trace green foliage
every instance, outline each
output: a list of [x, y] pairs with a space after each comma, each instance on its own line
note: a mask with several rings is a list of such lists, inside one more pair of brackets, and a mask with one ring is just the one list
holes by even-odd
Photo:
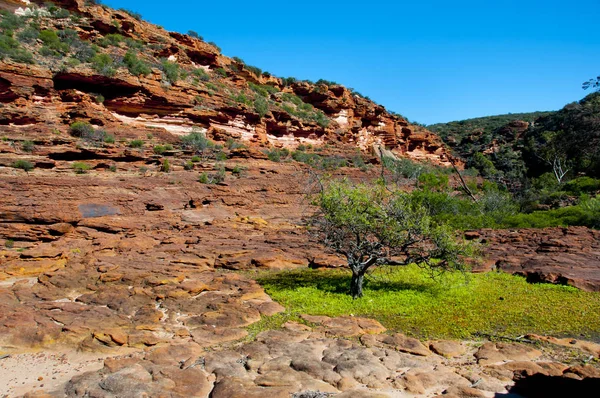
[[[345, 256], [353, 275], [350, 291], [354, 298], [362, 296], [362, 279], [366, 271], [371, 267], [387, 264], [406, 265], [413, 263], [420, 264], [435, 272], [466, 270], [464, 257], [474, 255], [473, 248], [455, 237], [447, 225], [432, 220], [426, 207], [414, 201], [410, 195], [401, 191], [389, 192], [381, 185], [352, 185], [347, 180], [324, 182], [321, 192], [314, 197], [313, 202], [319, 210], [312, 218], [310, 226], [317, 239], [339, 254]], [[392, 257], [402, 257], [401, 261], [392, 261]]]
[[199, 156], [195, 155], [191, 158], [191, 162], [193, 163], [197, 163], [201, 161], [201, 158]]
[[170, 165], [169, 160], [165, 158], [162, 163], [161, 166], [161, 171], [165, 173], [169, 173], [170, 171], [171, 166]]
[[58, 53], [63, 55], [69, 52], [70, 48], [69, 44], [61, 41], [58, 35], [55, 31], [51, 30], [42, 30], [39, 34], [39, 38], [47, 48]]
[[40, 32], [38, 28], [33, 26], [29, 26], [17, 33], [17, 37], [19, 41], [26, 43], [33, 43], [39, 38]]
[[25, 141], [23, 141], [23, 143], [21, 145], [22, 150], [26, 152], [33, 152], [33, 151], [35, 147], [34, 142], [27, 140]]
[[586, 193], [590, 193], [600, 191], [600, 179], [597, 179], [585, 176], [581, 176], [566, 183], [563, 188], [566, 191], [579, 196], [580, 195]]
[[235, 103], [242, 104], [249, 106], [253, 104], [252, 100], [246, 96], [243, 92], [238, 92], [238, 93], [231, 96], [231, 98]]
[[269, 97], [270, 94], [273, 94], [279, 92], [279, 88], [269, 85], [258, 85], [254, 83], [250, 82], [249, 81], [249, 86], [251, 90], [264, 97]]
[[425, 173], [418, 176], [419, 187], [425, 190], [434, 191], [444, 191], [448, 189], [449, 185], [449, 179], [447, 175], [436, 173]]
[[94, 70], [99, 73], [105, 76], [111, 77], [115, 75], [116, 71], [114, 67], [114, 62], [110, 55], [103, 53], [98, 53], [91, 58], [91, 65]]
[[511, 122], [518, 120], [529, 122], [533, 122], [539, 118], [550, 114], [553, 112], [532, 112], [528, 113], [514, 113], [469, 119], [429, 125], [426, 127], [431, 131], [436, 133], [445, 140], [449, 137], [454, 137], [458, 145], [469, 136], [481, 134], [484, 136], [490, 135], [495, 130], [506, 125]]
[[134, 139], [129, 142], [129, 147], [134, 148], [142, 148], [144, 144], [143, 140], [139, 139]]
[[202, 152], [206, 150], [214, 147], [214, 143], [208, 139], [204, 133], [198, 131], [194, 131], [186, 136], [181, 137], [182, 144], [183, 148], [195, 151], [196, 152]]
[[10, 249], [14, 247], [14, 241], [10, 239], [6, 239], [8, 240], [5, 240], [4, 245], [6, 248]]
[[177, 63], [166, 60], [163, 60], [161, 64], [161, 68], [165, 77], [166, 80], [172, 84], [176, 83], [179, 78], [179, 66]]
[[290, 154], [290, 151], [286, 148], [273, 148], [264, 151], [270, 161], [276, 162], [280, 162], [288, 158]]
[[127, 67], [130, 73], [135, 76], [145, 76], [151, 73], [151, 69], [146, 63], [139, 59], [137, 55], [133, 51], [128, 51], [125, 55], [123, 61]]
[[113, 135], [109, 135], [107, 134], [104, 139], [104, 142], [110, 144], [114, 144], [115, 142], [115, 136]]
[[276, 301], [285, 306], [287, 311], [277, 316], [279, 325], [302, 314], [336, 317], [350, 314], [373, 318], [379, 321], [390, 331], [398, 331], [424, 339], [476, 339], [482, 334], [500, 335], [514, 337], [530, 333], [545, 335], [562, 335], [580, 338], [595, 338], [600, 327], [600, 294], [591, 292], [586, 292], [570, 287], [547, 284], [530, 284], [522, 277], [494, 272], [468, 275], [448, 273], [434, 280], [430, 278], [429, 272], [415, 265], [397, 267], [376, 269], [366, 276], [364, 298], [360, 300], [353, 300], [346, 293], [350, 275], [346, 270], [300, 270], [264, 273], [257, 279], [268, 294]]
[[[100, 146], [102, 143], [110, 141], [105, 131], [100, 129], [95, 129], [90, 123], [78, 121], [71, 124], [70, 129], [70, 134], [75, 137], [81, 138], [86, 144], [96, 146]], [[114, 142], [114, 137], [112, 137], [112, 141]]]
[[19, 159], [13, 163], [12, 167], [15, 168], [21, 169], [27, 171], [25, 172], [31, 171], [34, 167], [34, 166], [31, 162], [21, 159]]
[[227, 77], [227, 73], [225, 69], [223, 68], [217, 68], [213, 70], [218, 76], [223, 77]]
[[162, 155], [166, 150], [165, 146], [161, 145], [156, 145], [153, 147], [153, 151], [155, 154]]
[[4, 32], [14, 31], [23, 26], [25, 22], [25, 18], [19, 16], [7, 10], [0, 10], [0, 30]]
[[251, 72], [258, 77], [260, 77], [262, 74], [262, 69], [255, 66], [244, 64], [244, 68], [249, 71]]
[[73, 57], [81, 62], [87, 63], [93, 60], [97, 53], [97, 46], [93, 46], [86, 42], [81, 42], [78, 46], [74, 53]]
[[258, 115], [262, 118], [269, 112], [269, 107], [268, 103], [266, 99], [262, 97], [257, 97], [254, 101], [254, 109]]
[[311, 104], [305, 103], [302, 99], [295, 95], [290, 93], [283, 93], [281, 96], [283, 103], [281, 107], [284, 111], [305, 121], [318, 123], [317, 124], [324, 128], [328, 126], [331, 120], [320, 110], [314, 108]]
[[228, 138], [225, 145], [229, 150], [239, 149], [240, 148], [244, 148], [245, 146], [244, 144], [232, 138]]
[[194, 168], [194, 161], [193, 163], [190, 159], [190, 161], [187, 161], [184, 165], [184, 169], [190, 171], [188, 170], [193, 170]]
[[280, 79], [282, 80], [282, 84], [287, 87], [287, 86], [291, 86], [293, 84], [297, 82], [297, 79], [293, 77], [288, 77]]
[[221, 165], [216, 166], [216, 172], [208, 174], [209, 173], [204, 172], [199, 175], [198, 181], [203, 184], [216, 184], [220, 183], [224, 181], [226, 177], [226, 173], [225, 168]]
[[123, 35], [116, 33], [112, 33], [106, 35], [98, 41], [98, 45], [102, 47], [115, 46], [119, 46], [120, 44], [121, 43], [125, 41], [125, 37]]
[[210, 75], [202, 68], [197, 68], [192, 71], [192, 74], [201, 81], [205, 81], [205, 82], [210, 80]]
[[139, 21], [141, 21], [143, 17], [142, 16], [139, 12], [136, 12], [128, 9], [122, 8], [121, 8], [118, 10], [126, 13], [135, 19]]
[[91, 169], [91, 166], [89, 164], [82, 162], [74, 162], [72, 166], [73, 169], [75, 170], [76, 174], [84, 174]]
[[0, 60], [7, 58], [19, 63], [24, 63], [31, 64], [35, 63], [34, 59], [32, 54], [20, 46], [19, 42], [10, 35], [4, 33], [0, 35]]
[[190, 30], [189, 30], [187, 34], [189, 36], [195, 38], [199, 40], [203, 40], [203, 37], [199, 35], [196, 31]]

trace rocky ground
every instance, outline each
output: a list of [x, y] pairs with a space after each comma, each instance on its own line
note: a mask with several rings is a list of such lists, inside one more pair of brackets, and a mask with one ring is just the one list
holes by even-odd
[[[122, 36], [119, 43], [97, 49], [120, 60], [128, 50], [125, 38], [141, 46], [140, 54], [152, 69], [148, 75], [135, 76], [119, 63], [111, 76], [99, 73], [90, 63], [60, 64], [69, 57], [42, 57], [40, 39], [25, 45], [36, 63], [29, 65], [5, 59], [0, 62], [0, 369], [0, 396], [177, 397], [391, 397], [444, 395], [448, 397], [537, 396], [585, 396], [586, 389], [597, 388], [599, 347], [593, 343], [528, 336], [516, 342], [420, 341], [386, 330], [373, 319], [303, 317], [303, 323], [287, 323], [282, 330], [266, 330], [254, 337], [247, 328], [263, 318], [283, 311], [248, 274], [239, 270], [337, 266], [343, 262], [309, 238], [302, 221], [311, 209], [304, 196], [312, 184], [306, 166], [294, 160], [280, 163], [268, 160], [263, 151], [269, 148], [319, 147], [323, 156], [360, 156], [371, 168], [344, 167], [334, 172], [357, 180], [377, 178], [379, 148], [387, 148], [389, 154], [448, 166], [448, 155], [437, 136], [347, 88], [331, 83], [285, 82], [279, 78], [251, 71], [247, 65], [222, 55], [215, 45], [137, 20], [132, 15], [79, 0], [62, 0], [53, 2], [74, 14], [66, 18], [40, 13], [40, 29], [76, 32], [69, 58], [76, 56], [75, 48], [99, 44], [110, 34]], [[466, 236], [484, 242], [488, 260], [482, 270], [497, 268], [536, 279], [598, 291], [600, 263], [597, 232], [581, 228], [534, 231], [475, 231]], [[199, 131], [223, 145], [229, 140], [247, 147], [224, 150], [227, 160], [203, 159], [189, 166], [193, 152], [179, 148], [181, 135]], [[97, 143], [68, 131], [74, 121], [89, 123], [104, 137]], [[160, 66], [163, 57], [177, 64], [185, 76], [168, 83]], [[218, 173], [222, 165], [226, 179], [218, 184], [200, 183], [199, 175]], [[0, 8], [13, 11], [29, 6], [27, 1], [2, 0]], [[267, 103], [266, 114], [258, 112], [244, 96]], [[17, 161], [29, 161], [35, 169], [27, 171], [14, 167]], [[76, 175], [75, 162], [84, 162], [91, 170]], [[174, 144], [157, 155], [153, 146]], [[131, 148], [132, 139], [142, 139], [142, 148]], [[169, 172], [160, 171], [166, 158], [170, 163]]]
[[[304, 197], [310, 179], [297, 162], [277, 163], [265, 159], [259, 151], [241, 150], [225, 162], [227, 170], [240, 163], [246, 168], [240, 176], [227, 171], [226, 181], [215, 186], [196, 181], [201, 171], [213, 172], [214, 162], [200, 162], [194, 170], [183, 170], [184, 153], [171, 156], [172, 172], [162, 173], [149, 150], [135, 151], [138, 161], [117, 161], [126, 150], [115, 145], [102, 160], [78, 150], [95, 169], [78, 176], [71, 168], [72, 160], [55, 160], [51, 169], [36, 169], [30, 172], [4, 167], [0, 181], [2, 186], [0, 235], [14, 246], [0, 251], [0, 328], [2, 376], [5, 396], [84, 396], [107, 397], [127, 396], [270, 397], [370, 396], [433, 396], [444, 392], [451, 397], [500, 396], [533, 387], [519, 384], [532, 376], [572, 381], [600, 377], [597, 368], [582, 363], [600, 355], [597, 345], [558, 340], [533, 344], [466, 342], [423, 342], [388, 332], [373, 319], [305, 317], [307, 325], [290, 323], [283, 328], [248, 337], [247, 326], [285, 309], [271, 300], [254, 280], [234, 270], [332, 266], [342, 263], [337, 257], [325, 255], [317, 242], [312, 242], [301, 226], [309, 207]], [[491, 239], [487, 250], [497, 256], [508, 241]], [[49, 162], [55, 149], [41, 147], [32, 155]], [[6, 163], [24, 156], [4, 144]], [[365, 179], [369, 172], [346, 168], [339, 172]], [[114, 173], [103, 167], [114, 162], [118, 167]], [[568, 346], [568, 356], [561, 351], [559, 343]], [[479, 240], [491, 231], [480, 231]], [[576, 230], [585, 235], [595, 232]]]

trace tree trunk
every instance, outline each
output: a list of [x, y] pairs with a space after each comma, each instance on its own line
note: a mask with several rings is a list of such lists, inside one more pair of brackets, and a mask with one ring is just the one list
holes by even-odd
[[361, 271], [357, 272], [353, 272], [352, 277], [351, 283], [351, 287], [350, 291], [353, 298], [354, 299], [362, 297], [363, 295], [362, 287], [363, 283], [364, 275], [364, 271]]

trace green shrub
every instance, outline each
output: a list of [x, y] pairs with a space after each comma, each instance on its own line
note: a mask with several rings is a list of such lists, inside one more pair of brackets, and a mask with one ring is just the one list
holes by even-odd
[[239, 176], [245, 171], [245, 168], [239, 165], [235, 165], [232, 170], [232, 174]]
[[272, 94], [279, 92], [279, 89], [276, 87], [268, 85], [258, 85], [251, 82], [249, 84], [250, 89], [251, 89], [258, 94], [264, 97], [268, 97], [271, 93]]
[[87, 171], [91, 169], [91, 166], [83, 162], [74, 162], [72, 166], [73, 169], [75, 170], [76, 174], [83, 174], [87, 172]]
[[126, 65], [130, 73], [135, 76], [145, 76], [151, 73], [151, 70], [149, 66], [141, 60], [138, 57], [134, 52], [128, 51], [125, 55], [123, 59], [124, 64]]
[[26, 152], [31, 152], [34, 150], [35, 146], [33, 142], [28, 140], [24, 141], [23, 142], [21, 145], [22, 150]]
[[114, 172], [118, 171], [117, 170], [117, 166], [113, 164], [114, 165], [109, 166], [109, 171]]
[[52, 30], [44, 30], [39, 33], [39, 38], [44, 44], [48, 48], [53, 51], [55, 51], [63, 55], [70, 51], [70, 45], [67, 43], [63, 43], [56, 32]]
[[421, 174], [418, 178], [419, 186], [423, 189], [433, 191], [443, 191], [448, 189], [449, 180], [448, 176], [437, 173], [427, 173]]
[[74, 45], [78, 45], [81, 41], [76, 31], [72, 29], [63, 29], [65, 30], [61, 30], [57, 31], [57, 35], [62, 43], [64, 43], [70, 46]]
[[201, 158], [198, 156], [196, 155], [192, 157], [191, 160], [192, 163], [197, 163], [201, 161]]
[[286, 159], [290, 155], [290, 151], [286, 148], [278, 149], [280, 148], [275, 148], [264, 151], [270, 161], [277, 162], [281, 162], [281, 161]]
[[210, 140], [206, 138], [205, 134], [195, 131], [185, 136], [181, 137], [182, 145], [184, 148], [192, 150], [198, 152], [206, 150], [206, 149], [214, 147], [214, 144]]
[[198, 181], [203, 184], [216, 184], [220, 183], [224, 181], [226, 177], [226, 173], [225, 169], [222, 165], [216, 166], [216, 172], [214, 173], [208, 174], [204, 172], [199, 175]]
[[95, 47], [87, 43], [83, 42], [75, 51], [73, 57], [81, 62], [87, 63], [92, 61], [96, 55], [97, 51]]
[[194, 161], [193, 163], [190, 159], [190, 161], [187, 161], [184, 165], [184, 169], [190, 171], [188, 170], [193, 170], [194, 168]]
[[40, 30], [34, 27], [30, 26], [16, 34], [19, 41], [26, 43], [31, 43], [35, 42], [38, 38], [40, 34]]
[[153, 152], [156, 154], [162, 155], [166, 150], [164, 146], [162, 145], [155, 145], [153, 149]]
[[0, 34], [0, 60], [7, 58], [19, 63], [24, 63], [31, 64], [35, 63], [34, 59], [32, 54], [20, 46], [19, 42], [11, 36], [4, 34]]
[[266, 99], [262, 97], [259, 97], [255, 99], [254, 104], [254, 109], [262, 119], [269, 111], [269, 108], [268, 103]]
[[221, 77], [227, 77], [227, 73], [225, 69], [223, 68], [216, 68], [214, 71], [215, 73]]
[[245, 146], [244, 144], [232, 138], [228, 138], [225, 145], [229, 150], [232, 150], [240, 148], [244, 148]]
[[5, 241], [4, 246], [9, 249], [14, 247], [14, 241], [12, 239], [8, 239], [6, 240]]
[[167, 60], [163, 60], [161, 64], [161, 68], [163, 72], [165, 79], [172, 84], [176, 83], [179, 78], [179, 65], [176, 63]]
[[210, 75], [202, 68], [197, 68], [192, 71], [192, 74], [201, 81], [209, 81], [210, 79]]
[[65, 19], [70, 17], [71, 15], [69, 11], [65, 9], [58, 7], [54, 7], [56, 8], [51, 11], [52, 16], [57, 19]]
[[168, 159], [165, 158], [162, 163], [161, 167], [161, 171], [167, 173], [171, 172], [170, 171], [170, 167], [171, 167]]
[[217, 151], [215, 154], [215, 160], [219, 161], [223, 161], [227, 160], [227, 155], [225, 152], [221, 151]]
[[574, 194], [579, 195], [586, 193], [594, 192], [600, 190], [600, 179], [590, 178], [592, 177], [582, 176], [584, 177], [579, 177], [568, 182], [564, 185], [564, 190], [570, 192]]
[[141, 21], [143, 17], [142, 16], [139, 12], [136, 12], [128, 9], [122, 8], [121, 8], [117, 11], [121, 11], [126, 13], [135, 19], [139, 21]]
[[125, 37], [120, 34], [116, 33], [112, 33], [106, 35], [98, 41], [98, 45], [102, 47], [115, 46], [119, 46], [120, 44], [121, 43], [125, 41]]
[[78, 121], [76, 121], [70, 125], [70, 134], [75, 137], [82, 137], [87, 134], [91, 134], [93, 132], [94, 128], [92, 125], [86, 122]]
[[108, 54], [100, 53], [93, 56], [91, 60], [92, 68], [97, 72], [105, 76], [111, 77], [115, 75], [116, 71], [113, 65], [114, 63], [113, 59]]
[[139, 139], [134, 139], [129, 142], [129, 147], [134, 148], [142, 148], [144, 144], [143, 140]]
[[14, 31], [23, 26], [25, 22], [25, 18], [19, 16], [7, 10], [0, 10], [0, 16], [2, 17], [0, 21], [0, 30], [5, 31], [3, 32], [10, 31]]
[[244, 68], [256, 75], [258, 77], [260, 77], [262, 74], [262, 69], [258, 67], [246, 64], [245, 66], [244, 64]]
[[199, 35], [196, 31], [190, 30], [189, 30], [187, 34], [188, 36], [201, 40], [203, 40], [203, 37]]
[[30, 162], [25, 160], [19, 159], [13, 163], [12, 167], [24, 170], [27, 172], [33, 169], [34, 167], [34, 165]]

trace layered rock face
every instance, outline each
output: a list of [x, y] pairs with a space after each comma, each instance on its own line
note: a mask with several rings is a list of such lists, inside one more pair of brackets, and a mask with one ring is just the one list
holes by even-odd
[[600, 291], [600, 231], [590, 229], [583, 227], [558, 228], [511, 230], [485, 230], [473, 233], [467, 233], [467, 237], [480, 240], [485, 244], [484, 248], [487, 258], [486, 264], [481, 268], [486, 271], [496, 269], [511, 273], [525, 276], [530, 282], [544, 282], [561, 284], [573, 286], [588, 291]]
[[[56, 58], [35, 56], [38, 65], [27, 65], [6, 60], [0, 63], [0, 101], [4, 104], [0, 124], [26, 126], [48, 132], [56, 129], [63, 131], [67, 125], [76, 120], [88, 121], [120, 135], [123, 130], [159, 129], [177, 135], [189, 133], [195, 127], [224, 138], [231, 137], [260, 144], [293, 147], [303, 143], [317, 144], [346, 142], [368, 151], [375, 144], [384, 146], [400, 155], [445, 165], [445, 152], [439, 139], [424, 128], [410, 125], [404, 118], [390, 113], [384, 108], [340, 85], [328, 82], [320, 84], [284, 80], [254, 71], [241, 61], [223, 56], [217, 47], [191, 36], [170, 32], [135, 18], [125, 11], [116, 11], [100, 6], [86, 6], [84, 0], [53, 2], [71, 11], [78, 22], [63, 18], [42, 17], [42, 28], [57, 31], [74, 30], [82, 43], [100, 43], [107, 48], [96, 48], [116, 61], [113, 73], [100, 72], [87, 62], [67, 62]], [[120, 62], [133, 45], [151, 67], [148, 74], [135, 76]], [[165, 72], [160, 70], [160, 60], [166, 60], [178, 65], [180, 72], [177, 78], [167, 78]], [[107, 37], [114, 41], [109, 44], [103, 42]], [[35, 43], [28, 44], [35, 54]]]

